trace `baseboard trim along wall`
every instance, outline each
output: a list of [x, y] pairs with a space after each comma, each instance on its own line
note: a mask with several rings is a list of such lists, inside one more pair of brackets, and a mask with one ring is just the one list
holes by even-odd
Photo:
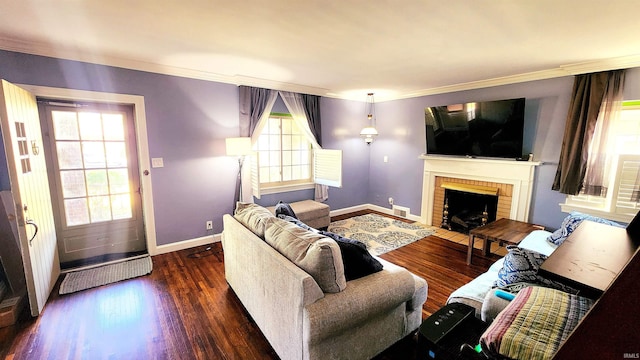
[[[198, 238], [185, 240], [169, 244], [157, 246], [152, 256], [191, 248], [214, 243], [221, 241], [221, 233]], [[335, 216], [342, 215], [358, 211], [369, 210], [377, 211], [389, 215], [396, 216], [393, 209], [371, 204], [363, 204], [356, 206], [338, 209], [330, 211], [330, 216]], [[414, 221], [421, 221], [421, 216], [413, 215], [407, 212], [405, 218]]]
[[221, 240], [221, 232], [220, 234], [216, 234], [177, 242], [169, 244], [157, 246], [155, 253], [150, 255], [156, 255], [163, 254], [195, 247], [220, 242]]

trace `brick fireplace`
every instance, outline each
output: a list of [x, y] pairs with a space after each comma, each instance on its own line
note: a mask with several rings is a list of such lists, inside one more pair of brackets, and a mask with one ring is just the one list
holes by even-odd
[[455, 189], [460, 192], [464, 192], [475, 193], [477, 188], [495, 189], [495, 193], [497, 197], [497, 205], [495, 219], [504, 218], [509, 218], [511, 208], [513, 185], [493, 182], [436, 176], [435, 181], [432, 224], [438, 227], [443, 220], [443, 210], [445, 199], [445, 195], [447, 188], [451, 189]]
[[422, 222], [428, 225], [440, 226], [442, 222], [445, 189], [442, 184], [457, 184], [456, 187], [464, 188], [465, 186], [495, 188], [498, 196], [498, 202], [495, 219], [506, 218], [523, 221], [528, 221], [533, 189], [533, 183], [536, 166], [540, 165], [540, 162], [493, 159], [484, 159], [449, 157], [437, 157], [423, 155], [424, 167], [422, 202]]

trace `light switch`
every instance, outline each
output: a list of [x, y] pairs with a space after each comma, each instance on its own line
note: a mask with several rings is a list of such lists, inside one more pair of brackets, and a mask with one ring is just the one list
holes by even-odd
[[383, 158], [383, 162], [386, 163], [388, 163], [388, 156], [384, 156]]
[[164, 167], [163, 160], [163, 158], [152, 158], [152, 168], [160, 168]]

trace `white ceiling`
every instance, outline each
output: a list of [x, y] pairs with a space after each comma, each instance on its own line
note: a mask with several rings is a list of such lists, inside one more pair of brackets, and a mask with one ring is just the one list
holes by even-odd
[[376, 92], [376, 100], [394, 99], [617, 68], [640, 67], [640, 27], [636, 0], [379, 0], [242, 0], [224, 1], [202, 0], [0, 0], [0, 45], [1, 49], [237, 84], [249, 85], [364, 101], [368, 92]]

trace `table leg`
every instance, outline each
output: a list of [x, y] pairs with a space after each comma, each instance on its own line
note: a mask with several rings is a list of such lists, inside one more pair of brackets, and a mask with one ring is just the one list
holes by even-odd
[[483, 242], [483, 254], [485, 257], [489, 255], [490, 251], [490, 242], [489, 240], [485, 238]]
[[470, 234], [469, 236], [469, 240], [467, 258], [467, 264], [470, 265], [472, 261], [473, 248], [475, 240], [475, 235]]

